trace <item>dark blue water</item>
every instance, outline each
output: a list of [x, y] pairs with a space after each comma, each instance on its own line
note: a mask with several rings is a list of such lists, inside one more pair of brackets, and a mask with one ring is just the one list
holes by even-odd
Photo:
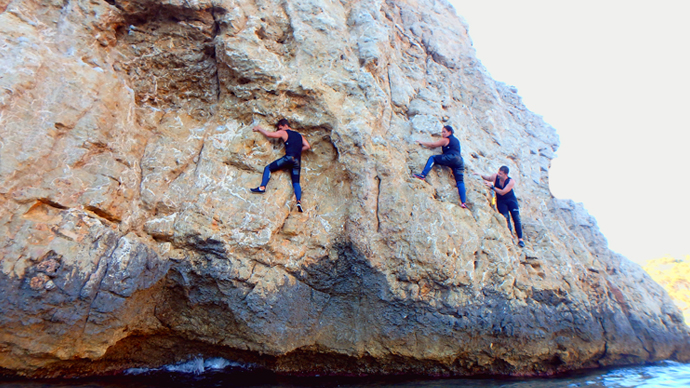
[[667, 361], [649, 365], [614, 369], [593, 370], [546, 378], [471, 378], [435, 379], [406, 377], [389, 378], [373, 377], [368, 378], [320, 377], [299, 378], [279, 376], [266, 371], [244, 366], [221, 359], [197, 360], [153, 370], [131, 370], [124, 376], [93, 379], [82, 379], [39, 381], [31, 380], [0, 381], [0, 388], [56, 388], [60, 387], [97, 388], [167, 388], [188, 387], [192, 388], [219, 387], [292, 388], [338, 387], [347, 388], [396, 388], [407, 387], [440, 388], [460, 387], [475, 388], [550, 388], [601, 387], [690, 388], [690, 365]]

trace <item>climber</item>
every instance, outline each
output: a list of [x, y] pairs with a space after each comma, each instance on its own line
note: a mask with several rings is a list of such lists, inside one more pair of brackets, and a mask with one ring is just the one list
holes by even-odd
[[443, 155], [434, 155], [429, 158], [425, 167], [421, 174], [413, 174], [413, 176], [419, 179], [424, 180], [434, 164], [450, 167], [455, 179], [459, 194], [462, 208], [467, 208], [466, 203], [466, 191], [463, 178], [464, 164], [461, 154], [461, 147], [458, 139], [453, 135], [454, 131], [451, 126], [447, 125], [443, 127], [441, 134], [443, 139], [433, 142], [417, 141], [418, 144], [431, 148], [442, 147]]
[[524, 243], [517, 199], [514, 192], [515, 181], [508, 176], [509, 170], [508, 166], [500, 166], [498, 173], [488, 176], [480, 175], [482, 179], [486, 180], [485, 184], [491, 188], [495, 193], [497, 200], [497, 209], [506, 219], [509, 230], [513, 232], [510, 222], [510, 218], [512, 215], [513, 222], [518, 239], [518, 246], [525, 247]]
[[256, 126], [252, 130], [260, 133], [269, 138], [279, 138], [283, 140], [285, 145], [285, 155], [266, 166], [264, 170], [261, 184], [259, 187], [249, 189], [254, 193], [264, 193], [272, 172], [285, 169], [290, 169], [292, 182], [296, 198], [297, 206], [299, 212], [303, 212], [301, 201], [300, 170], [301, 164], [301, 153], [311, 148], [306, 139], [300, 134], [290, 128], [287, 120], [283, 118], [275, 125], [276, 129], [273, 133]]

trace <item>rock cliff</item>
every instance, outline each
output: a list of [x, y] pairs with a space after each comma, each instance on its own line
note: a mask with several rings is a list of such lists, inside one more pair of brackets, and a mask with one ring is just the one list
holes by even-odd
[[[130, 367], [153, 367], [202, 355], [253, 363], [279, 372], [348, 374], [387, 373], [534, 375], [580, 368], [690, 358], [689, 331], [665, 292], [636, 265], [610, 251], [593, 218], [578, 204], [552, 198], [547, 173], [559, 141], [555, 130], [525, 108], [514, 88], [492, 80], [475, 55], [466, 27], [445, 0], [332, 1], [328, 0], [0, 0], [0, 373], [33, 376], [69, 376], [114, 373]], [[313, 146], [303, 157], [302, 179], [305, 213], [297, 213], [288, 174], [276, 172], [265, 195], [254, 195], [247, 189], [258, 185], [263, 167], [283, 154], [283, 145], [250, 131], [255, 124], [268, 128], [284, 116]], [[453, 125], [462, 144], [469, 209], [460, 209], [453, 176], [436, 167], [425, 182], [411, 178], [434, 152], [414, 143], [437, 135], [445, 124]], [[527, 247], [518, 248], [477, 173], [492, 173], [506, 163], [517, 183]]]

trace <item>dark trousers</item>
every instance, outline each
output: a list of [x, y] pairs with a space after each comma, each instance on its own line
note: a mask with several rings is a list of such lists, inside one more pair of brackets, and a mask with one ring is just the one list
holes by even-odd
[[464, 183], [464, 163], [461, 156], [458, 154], [443, 154], [441, 155], [435, 155], [430, 157], [421, 175], [426, 176], [430, 171], [434, 164], [450, 167], [454, 176], [460, 199], [463, 204], [466, 202], [466, 189]]
[[261, 186], [266, 187], [271, 177], [271, 173], [280, 170], [289, 169], [290, 171], [293, 187], [297, 201], [301, 201], [301, 187], [299, 182], [300, 180], [300, 159], [286, 155], [281, 158], [273, 162], [264, 168]]
[[513, 230], [510, 221], [511, 216], [515, 227], [516, 234], [519, 239], [523, 238], [522, 230], [519, 212], [518, 204], [516, 200], [504, 201], [499, 200], [497, 203], [497, 209], [506, 219], [508, 227], [512, 234]]

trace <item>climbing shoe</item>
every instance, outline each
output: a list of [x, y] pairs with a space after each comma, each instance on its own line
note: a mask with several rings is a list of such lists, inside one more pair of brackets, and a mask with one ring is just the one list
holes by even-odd
[[461, 208], [466, 209], [467, 209], [467, 205], [464, 203], [463, 202], [460, 206]]
[[417, 178], [421, 180], [425, 181], [425, 176], [424, 176], [420, 174], [413, 174], [413, 177]]
[[303, 212], [303, 208], [302, 207], [301, 202], [297, 202], [297, 204], [296, 205], [299, 212]]
[[251, 188], [250, 191], [254, 193], [265, 193], [266, 190], [264, 189], [262, 189], [259, 187], [255, 188]]
[[525, 246], [524, 240], [523, 242], [522, 240], [518, 242], [518, 246], [522, 248], [522, 247], [526, 247]]

